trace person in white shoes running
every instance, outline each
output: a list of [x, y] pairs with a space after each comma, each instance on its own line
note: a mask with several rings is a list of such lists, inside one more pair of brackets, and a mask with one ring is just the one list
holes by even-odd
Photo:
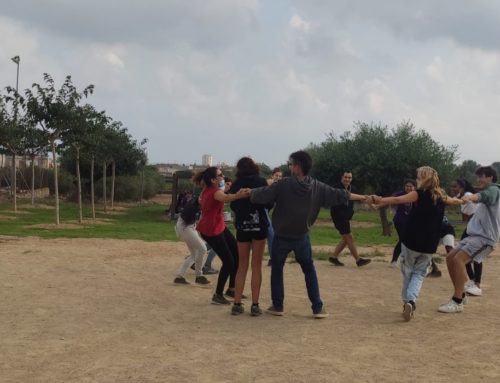
[[454, 287], [454, 293], [451, 299], [446, 303], [438, 307], [438, 311], [444, 313], [455, 313], [463, 311], [464, 285], [468, 279], [465, 266], [469, 262], [474, 261], [480, 263], [492, 252], [500, 236], [500, 185], [496, 184], [497, 178], [496, 171], [490, 166], [478, 168], [475, 173], [477, 175], [480, 192], [475, 194], [465, 195], [461, 198], [465, 202], [472, 201], [478, 204], [476, 211], [468, 223], [467, 228], [467, 232], [468, 236], [459, 242], [459, 244], [447, 255], [447, 263], [448, 271]]
[[376, 204], [385, 205], [392, 205], [413, 203], [402, 236], [402, 242], [400, 260], [400, 266], [403, 278], [402, 296], [403, 304], [403, 311], [402, 315], [405, 321], [410, 321], [416, 308], [416, 302], [427, 272], [427, 268], [431, 265], [432, 257], [436, 251], [441, 237], [441, 229], [444, 213], [445, 205], [458, 204], [463, 202], [458, 199], [448, 197], [440, 186], [438, 174], [432, 167], [424, 166], [417, 169], [417, 189], [406, 194], [396, 197], [387, 197], [383, 198], [375, 196], [371, 197]]

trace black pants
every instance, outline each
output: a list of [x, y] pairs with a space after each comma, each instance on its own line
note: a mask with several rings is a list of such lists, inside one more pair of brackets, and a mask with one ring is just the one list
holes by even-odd
[[398, 241], [393, 251], [393, 255], [391, 260], [391, 264], [393, 262], [397, 262], [401, 252], [401, 238], [403, 234], [404, 226], [403, 224], [398, 224], [394, 221], [394, 226], [397, 232], [398, 236]]
[[216, 236], [206, 236], [202, 234], [202, 237], [218, 255], [222, 262], [222, 266], [218, 276], [218, 279], [216, 289], [216, 294], [222, 295], [224, 291], [224, 287], [227, 280], [229, 277], [229, 288], [234, 288], [236, 272], [238, 267], [238, 252], [236, 240], [231, 232], [226, 227], [224, 232]]

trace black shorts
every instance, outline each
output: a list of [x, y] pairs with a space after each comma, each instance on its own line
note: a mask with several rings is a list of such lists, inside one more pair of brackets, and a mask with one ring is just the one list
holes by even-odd
[[262, 229], [255, 231], [249, 231], [237, 230], [236, 234], [236, 238], [238, 242], [250, 242], [253, 240], [263, 240], [267, 238], [267, 229]]
[[351, 233], [350, 222], [349, 220], [333, 220], [333, 221], [335, 227], [339, 232], [342, 235], [350, 234]]

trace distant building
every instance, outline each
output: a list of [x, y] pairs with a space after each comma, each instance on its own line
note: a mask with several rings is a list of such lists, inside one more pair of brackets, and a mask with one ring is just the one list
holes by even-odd
[[[34, 161], [35, 166], [42, 168], [48, 169], [49, 168], [53, 168], [53, 163], [52, 159], [47, 156], [35, 156]], [[28, 156], [16, 156], [16, 167], [21, 168], [26, 168], [31, 166], [31, 158]], [[12, 156], [7, 155], [3, 154], [0, 154], [0, 167], [12, 167]]]
[[208, 154], [204, 154], [202, 157], [202, 165], [205, 166], [212, 166], [213, 162], [213, 156]]

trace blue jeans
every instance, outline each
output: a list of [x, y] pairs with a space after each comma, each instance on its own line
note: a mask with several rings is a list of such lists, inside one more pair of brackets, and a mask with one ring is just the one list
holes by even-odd
[[292, 250], [295, 254], [295, 258], [301, 267], [304, 274], [308, 296], [312, 304], [311, 306], [313, 313], [317, 313], [321, 311], [323, 304], [320, 298], [318, 279], [312, 257], [312, 252], [309, 234], [300, 239], [289, 239], [280, 237], [275, 235], [273, 240], [272, 251], [271, 290], [271, 294], [273, 306], [279, 310], [283, 310], [284, 293], [283, 270], [287, 256]]
[[428, 266], [431, 264], [432, 254], [417, 252], [407, 248], [404, 244], [401, 245], [400, 266], [403, 277], [402, 299], [405, 303], [411, 301], [416, 302], [420, 292], [423, 282], [425, 278]]
[[274, 235], [274, 231], [272, 225], [271, 220], [269, 216], [269, 212], [266, 208], [265, 210], [268, 220], [269, 224], [267, 232], [267, 243], [269, 255], [269, 256], [272, 260], [272, 246]]

